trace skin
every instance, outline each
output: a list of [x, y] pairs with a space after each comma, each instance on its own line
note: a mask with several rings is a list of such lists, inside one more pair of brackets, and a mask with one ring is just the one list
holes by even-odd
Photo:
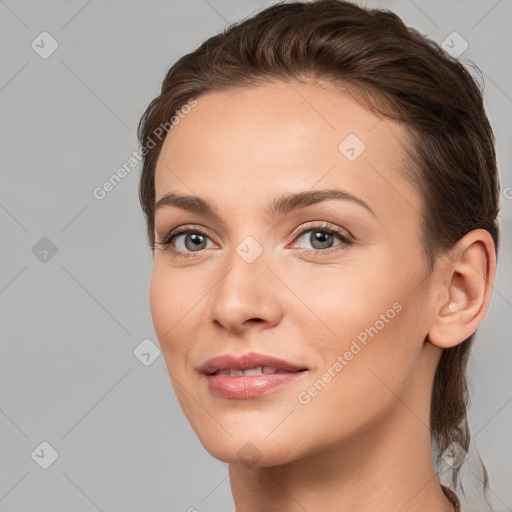
[[[206, 245], [197, 252], [184, 234], [174, 241], [174, 249], [191, 254], [190, 258], [173, 257], [168, 246], [155, 249], [150, 289], [150, 305], [154, 325], [179, 403], [203, 446], [214, 457], [229, 464], [231, 488], [237, 512], [353, 511], [448, 512], [454, 510], [441, 489], [433, 468], [429, 427], [429, 406], [434, 372], [443, 349], [458, 344], [474, 332], [485, 316], [495, 271], [494, 245], [488, 231], [472, 230], [428, 274], [419, 240], [422, 196], [404, 176], [406, 161], [403, 146], [408, 130], [396, 121], [378, 118], [346, 94], [321, 83], [275, 82], [243, 89], [207, 93], [167, 136], [156, 166], [156, 202], [167, 192], [199, 196], [214, 204], [220, 218], [167, 206], [155, 215], [155, 237], [158, 242], [177, 226], [198, 224], [207, 232]], [[209, 392], [197, 368], [209, 358], [222, 353], [240, 354], [251, 351], [273, 355], [309, 368], [300, 381], [257, 398], [241, 400], [218, 397]], [[279, 194], [339, 187], [364, 200], [376, 214], [349, 200], [330, 200], [271, 218], [264, 209]], [[402, 307], [354, 357], [307, 404], [299, 403], [298, 394], [307, 390], [350, 348], [353, 341], [397, 303]], [[355, 243], [347, 246], [334, 234], [329, 254], [309, 237], [325, 222], [351, 233]], [[356, 134], [367, 148], [351, 162], [337, 148], [348, 134]], [[235, 251], [247, 235], [256, 239], [264, 251], [250, 264]], [[255, 461], [246, 462], [247, 442], [256, 447]], [[447, 307], [454, 301], [459, 309], [453, 313]]]

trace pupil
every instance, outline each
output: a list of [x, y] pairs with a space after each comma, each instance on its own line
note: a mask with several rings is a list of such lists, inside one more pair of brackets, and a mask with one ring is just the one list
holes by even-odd
[[312, 242], [312, 244], [315, 248], [315, 244], [315, 243], [319, 243], [321, 247], [316, 247], [317, 248], [325, 248], [330, 247], [330, 245], [332, 244], [328, 243], [333, 241], [328, 238], [332, 236], [330, 233], [320, 232], [314, 232]]
[[[198, 234], [192, 234], [186, 238], [186, 242], [185, 245], [186, 245], [188, 249], [197, 249], [203, 241], [203, 236]], [[191, 248], [187, 242], [190, 239], [192, 242], [192, 246]]]

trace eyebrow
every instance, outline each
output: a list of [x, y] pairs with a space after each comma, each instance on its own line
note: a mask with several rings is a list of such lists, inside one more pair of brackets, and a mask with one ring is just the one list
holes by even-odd
[[[268, 215], [272, 217], [281, 214], [285, 214], [297, 209], [303, 208], [307, 206], [329, 200], [346, 200], [351, 201], [363, 207], [376, 217], [375, 213], [367, 203], [360, 198], [346, 191], [335, 188], [336, 189], [302, 191], [298, 193], [284, 194], [275, 198], [267, 207], [264, 211]], [[155, 214], [159, 210], [165, 207], [175, 207], [195, 213], [215, 216], [219, 216], [214, 206], [204, 199], [197, 196], [187, 195], [181, 195], [171, 192], [169, 192], [159, 199], [155, 206]]]

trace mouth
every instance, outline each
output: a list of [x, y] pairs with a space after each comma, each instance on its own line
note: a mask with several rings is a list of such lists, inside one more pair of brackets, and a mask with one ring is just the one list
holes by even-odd
[[266, 375], [280, 373], [287, 373], [303, 371], [309, 369], [303, 365], [293, 363], [277, 357], [259, 353], [249, 352], [238, 355], [226, 354], [222, 354], [206, 361], [199, 369], [200, 372], [207, 375], [222, 375], [235, 377], [246, 375]]
[[205, 382], [208, 390], [216, 396], [233, 399], [243, 399], [254, 398], [292, 385], [305, 376], [308, 372], [308, 368], [298, 364], [292, 363], [276, 357], [262, 354], [248, 353], [237, 356], [226, 354], [207, 360], [201, 367], [200, 372], [206, 377]]
[[258, 366], [258, 367], [243, 369], [237, 368], [221, 369], [206, 374], [210, 376], [213, 375], [220, 375], [232, 377], [235, 377], [251, 375], [262, 375], [283, 374], [287, 374], [300, 372], [307, 371], [307, 369], [292, 370], [288, 370], [276, 367], [264, 366]]

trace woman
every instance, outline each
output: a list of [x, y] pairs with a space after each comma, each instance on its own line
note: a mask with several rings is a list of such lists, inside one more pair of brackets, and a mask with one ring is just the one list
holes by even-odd
[[150, 103], [138, 126], [144, 161], [139, 191], [154, 257], [149, 297], [153, 322], [179, 403], [203, 446], [214, 457], [229, 464], [231, 485], [236, 511], [460, 511], [459, 495], [442, 482], [450, 472], [454, 489], [470, 443], [466, 412], [467, 393], [465, 367], [474, 334], [486, 314], [495, 274], [499, 234], [497, 221], [499, 189], [493, 135], [478, 86], [463, 66], [392, 13], [359, 7], [340, 0], [320, 0], [309, 3], [277, 4], [227, 29], [177, 61], [166, 75], [160, 95]]

